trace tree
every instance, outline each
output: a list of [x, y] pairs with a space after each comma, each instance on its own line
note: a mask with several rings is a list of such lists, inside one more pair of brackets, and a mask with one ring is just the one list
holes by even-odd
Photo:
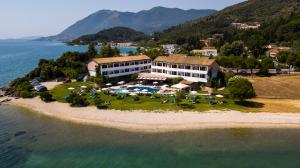
[[273, 58], [267, 57], [266, 56], [263, 60], [262, 58], [260, 72], [258, 72], [262, 75], [268, 75], [269, 71], [269, 69], [273, 69], [274, 67], [274, 63], [272, 59]]
[[247, 62], [245, 62], [248, 69], [251, 69], [251, 75], [253, 73], [253, 69], [260, 67], [259, 66], [259, 61], [257, 61], [254, 57], [250, 57], [245, 61]]
[[226, 56], [231, 56], [229, 55], [238, 56], [242, 56], [245, 52], [245, 47], [243, 42], [241, 41], [234, 41], [234, 42], [230, 44], [231, 43], [225, 43], [225, 44], [221, 49], [221, 55]]
[[111, 57], [115, 56], [115, 52], [110, 46], [110, 45], [106, 46], [102, 46], [99, 54], [101, 57]]
[[232, 78], [229, 81], [228, 85], [226, 89], [229, 93], [231, 98], [238, 99], [241, 101], [243, 101], [246, 99], [254, 98], [256, 95], [255, 91], [251, 83], [246, 79], [242, 77], [236, 76]]
[[97, 53], [97, 51], [94, 44], [89, 44], [87, 54], [89, 58], [93, 58], [96, 57]]

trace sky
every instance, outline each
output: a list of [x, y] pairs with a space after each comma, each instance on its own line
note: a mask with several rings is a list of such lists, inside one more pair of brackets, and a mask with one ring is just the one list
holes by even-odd
[[0, 0], [0, 39], [11, 38], [19, 38], [31, 36], [42, 36], [55, 35], [63, 31], [63, 30], [77, 21], [99, 10], [105, 9], [135, 12], [142, 10], [146, 10], [156, 6], [173, 7], [184, 9], [215, 9], [220, 10], [228, 6], [244, 1], [245, 0]]

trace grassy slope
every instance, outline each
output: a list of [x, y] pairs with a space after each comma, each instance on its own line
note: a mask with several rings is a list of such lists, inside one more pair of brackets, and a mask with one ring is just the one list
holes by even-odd
[[259, 77], [251, 78], [248, 79], [252, 82], [258, 97], [263, 98], [269, 98], [290, 99], [300, 99], [300, 76], [276, 76], [274, 77], [269, 77], [263, 78]]

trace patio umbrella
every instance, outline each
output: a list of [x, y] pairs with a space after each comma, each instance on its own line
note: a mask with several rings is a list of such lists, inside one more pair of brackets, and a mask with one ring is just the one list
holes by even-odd
[[121, 81], [116, 84], [121, 85], [122, 85], [126, 83], [123, 81]]
[[224, 98], [224, 96], [219, 94], [220, 95], [216, 95], [217, 98]]
[[106, 86], [112, 86], [112, 84], [111, 83], [107, 83]]
[[86, 89], [88, 87], [86, 86], [81, 86], [82, 89]]
[[71, 87], [69, 88], [67, 89], [69, 90], [75, 90], [75, 88]]
[[158, 82], [153, 82], [154, 85], [159, 84]]
[[148, 90], [147, 89], [143, 89], [142, 92], [148, 92]]
[[189, 92], [193, 95], [197, 95], [199, 93], [195, 91], [193, 91]]
[[138, 94], [132, 93], [131, 92], [130, 96], [136, 96]]
[[137, 88], [135, 89], [133, 90], [135, 91], [139, 91], [141, 90]]

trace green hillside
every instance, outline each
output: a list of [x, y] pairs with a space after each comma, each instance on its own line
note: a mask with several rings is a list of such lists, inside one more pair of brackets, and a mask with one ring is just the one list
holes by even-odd
[[[278, 42], [286, 42], [292, 45], [299, 44], [298, 40], [300, 39], [300, 0], [250, 0], [234, 5], [212, 15], [189, 22], [166, 30], [159, 35], [160, 39], [175, 42], [183, 38], [196, 37], [203, 38], [212, 36], [214, 34], [224, 34], [224, 41], [229, 42], [237, 40], [241, 40], [247, 43], [251, 37], [254, 38], [260, 36], [263, 43]], [[230, 24], [235, 22], [243, 23], [256, 22], [261, 23], [261, 27], [257, 30], [236, 30]]]
[[82, 36], [77, 39], [71, 42], [76, 44], [79, 43], [88, 43], [86, 44], [93, 42], [134, 42], [143, 40], [148, 38], [148, 36], [141, 32], [138, 32], [132, 29], [124, 27], [115, 27], [113, 28], [107, 29], [99, 32], [95, 34], [91, 34]]

